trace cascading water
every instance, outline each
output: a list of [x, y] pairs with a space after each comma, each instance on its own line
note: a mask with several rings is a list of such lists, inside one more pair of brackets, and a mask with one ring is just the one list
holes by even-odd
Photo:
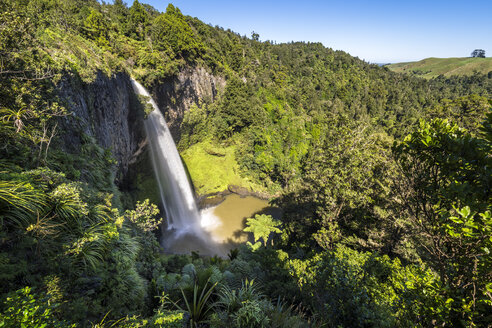
[[213, 253], [214, 247], [202, 230], [200, 224], [200, 218], [195, 199], [182, 162], [166, 122], [157, 105], [145, 88], [132, 78], [132, 86], [137, 94], [147, 97], [154, 110], [148, 115], [144, 123], [146, 132], [150, 147], [153, 166], [159, 188], [162, 203], [169, 221], [168, 231], [164, 233], [163, 246], [168, 250], [175, 252], [185, 252], [197, 248], [207, 253]]

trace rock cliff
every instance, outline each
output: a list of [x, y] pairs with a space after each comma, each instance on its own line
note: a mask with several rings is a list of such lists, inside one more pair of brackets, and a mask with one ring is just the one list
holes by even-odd
[[156, 100], [159, 107], [164, 114], [171, 132], [176, 143], [180, 140], [180, 126], [185, 112], [194, 104], [201, 104], [199, 102], [210, 103], [216, 100], [218, 93], [224, 89], [226, 82], [223, 77], [211, 75], [205, 68], [185, 68], [177, 76], [171, 77], [156, 86], [152, 93], [156, 96]]
[[[95, 142], [102, 147], [110, 150], [117, 163], [114, 182], [121, 191], [136, 191], [136, 199], [144, 197], [159, 201], [145, 190], [141, 193], [138, 189], [151, 189], [155, 186], [148, 180], [154, 180], [148, 152], [143, 122], [144, 118], [144, 112], [138, 97], [134, 94], [129, 77], [126, 73], [118, 73], [111, 77], [98, 73], [94, 81], [90, 83], [84, 83], [77, 79], [66, 76], [58, 85], [60, 98], [72, 113], [61, 121], [62, 131], [60, 135], [64, 150], [75, 155], [80, 151], [84, 138], [89, 137], [94, 138]], [[185, 112], [194, 104], [198, 104], [202, 102], [213, 102], [225, 85], [225, 79], [214, 76], [202, 68], [185, 68], [177, 76], [171, 77], [156, 86], [152, 91], [153, 96], [165, 116], [176, 144], [179, 140], [180, 136], [179, 128]]]
[[145, 133], [143, 127], [143, 112], [131, 85], [129, 76], [123, 73], [118, 73], [110, 78], [99, 72], [93, 83], [85, 83], [67, 78], [63, 79], [58, 86], [61, 99], [69, 109], [72, 114], [63, 120], [63, 133], [61, 137], [64, 147], [68, 152], [77, 153], [80, 149], [83, 138], [92, 137], [102, 147], [110, 150], [117, 163], [116, 184], [121, 188], [129, 170], [129, 166], [136, 160], [136, 156], [142, 152], [142, 148], [145, 144]]

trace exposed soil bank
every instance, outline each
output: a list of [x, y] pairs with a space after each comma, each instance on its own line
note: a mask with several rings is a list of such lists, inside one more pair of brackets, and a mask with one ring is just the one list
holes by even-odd
[[227, 190], [215, 193], [199, 196], [198, 199], [199, 208], [204, 209], [210, 207], [216, 206], [222, 203], [228, 195], [235, 194], [242, 198], [247, 197], [253, 197], [264, 201], [268, 201], [275, 196], [266, 193], [251, 191], [246, 188], [234, 185], [229, 185]]

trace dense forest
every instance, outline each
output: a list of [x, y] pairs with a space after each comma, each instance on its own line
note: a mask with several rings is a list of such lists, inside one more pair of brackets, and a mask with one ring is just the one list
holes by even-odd
[[[90, 0], [2, 0], [0, 10], [0, 327], [492, 327], [492, 110], [492, 76], [476, 73], [470, 76], [437, 77], [429, 80], [394, 72], [316, 43], [290, 43], [260, 42], [258, 33], [246, 37], [185, 15], [171, 3], [164, 14], [136, 0], [129, 6], [119, 0], [111, 4]], [[156, 93], [162, 85], [185, 70], [199, 68], [226, 81], [213, 97], [199, 99], [175, 121], [179, 128], [178, 150], [212, 147], [216, 153], [232, 150], [242, 177], [250, 181], [253, 189], [270, 195], [271, 203], [282, 209], [281, 220], [264, 214], [249, 219], [245, 231], [253, 234], [255, 241], [231, 250], [227, 258], [162, 253], [159, 228], [166, 219], [156, 205], [125, 187], [121, 164], [114, 159], [119, 150], [106, 146], [80, 125], [81, 117], [66, 90], [96, 90], [100, 80], [131, 76]], [[131, 121], [143, 120], [148, 113], [142, 98], [127, 96], [137, 110]]]

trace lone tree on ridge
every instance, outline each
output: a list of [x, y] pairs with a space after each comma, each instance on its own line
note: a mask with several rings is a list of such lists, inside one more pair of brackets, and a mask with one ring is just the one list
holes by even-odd
[[481, 49], [476, 49], [471, 53], [471, 57], [474, 57], [485, 58], [485, 50]]

